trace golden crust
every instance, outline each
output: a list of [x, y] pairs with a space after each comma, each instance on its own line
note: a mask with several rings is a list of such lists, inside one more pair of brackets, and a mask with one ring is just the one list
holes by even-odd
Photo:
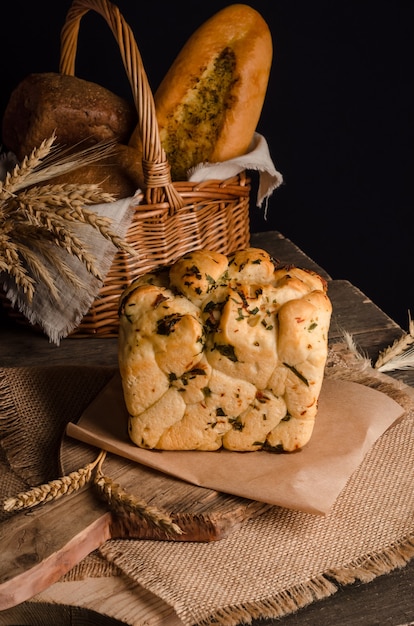
[[228, 449], [235, 451], [254, 451], [262, 449], [268, 442], [268, 436], [286, 415], [287, 409], [284, 398], [275, 396], [267, 390], [265, 393], [258, 394], [254, 401], [238, 418], [238, 423], [240, 427], [229, 430], [223, 437], [223, 446]]
[[277, 426], [267, 435], [267, 442], [270, 447], [276, 449], [290, 450], [293, 451], [304, 447], [309, 441], [312, 435], [315, 421], [314, 419], [299, 419], [291, 418], [288, 420], [281, 420]]
[[[154, 96], [161, 141], [171, 166], [173, 180], [186, 180], [188, 169], [201, 162], [219, 162], [247, 153], [260, 117], [268, 84], [273, 52], [271, 35], [267, 24], [258, 12], [245, 4], [233, 4], [221, 10], [201, 25], [188, 40], [174, 61], [158, 88]], [[139, 146], [140, 133], [138, 127], [131, 136], [130, 145]]]
[[[198, 251], [185, 256], [160, 275], [142, 276], [126, 290], [120, 302], [119, 362], [126, 404], [130, 415], [130, 437], [137, 445], [149, 448], [214, 450], [224, 447], [231, 450], [248, 451], [272, 448], [288, 451], [299, 449], [309, 441], [314, 425], [327, 355], [328, 335], [332, 306], [326, 292], [326, 282], [316, 274], [295, 268], [275, 269], [270, 256], [260, 249], [250, 248], [226, 257], [209, 251]], [[212, 278], [205, 283], [206, 273]], [[193, 279], [200, 290], [194, 288]]]
[[210, 291], [212, 291], [228, 269], [228, 260], [226, 256], [218, 252], [203, 250], [198, 250], [185, 255], [172, 265], [169, 274], [170, 284], [194, 303], [199, 306], [203, 301]]
[[256, 248], [247, 248], [249, 249], [237, 251], [229, 257], [229, 267], [228, 271], [229, 277], [238, 282], [250, 284], [267, 284], [275, 281], [275, 268], [273, 260], [266, 251]]
[[[268, 307], [267, 298], [263, 298], [263, 293], [249, 297], [248, 290], [240, 287], [234, 289], [229, 285], [228, 292], [228, 297], [222, 309], [220, 320], [208, 343], [207, 358], [213, 367], [231, 376], [249, 381], [259, 389], [265, 388], [268, 380], [276, 364], [277, 359], [274, 309]], [[232, 347], [232, 358], [228, 357], [227, 345]]]

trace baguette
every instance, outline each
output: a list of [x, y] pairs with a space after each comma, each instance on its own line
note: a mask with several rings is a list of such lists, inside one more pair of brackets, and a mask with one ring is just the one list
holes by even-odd
[[[257, 11], [245, 4], [233, 4], [221, 10], [201, 25], [188, 40], [178, 55], [156, 91], [154, 98], [161, 142], [171, 167], [172, 180], [186, 180], [188, 170], [200, 162], [219, 162], [242, 155], [247, 152], [260, 118], [268, 83], [272, 60], [272, 39], [267, 23]], [[137, 126], [131, 137], [130, 145], [140, 149], [140, 131]]]

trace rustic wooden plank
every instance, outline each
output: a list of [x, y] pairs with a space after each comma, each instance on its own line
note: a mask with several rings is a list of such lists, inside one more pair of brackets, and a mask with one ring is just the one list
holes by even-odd
[[329, 333], [329, 342], [344, 340], [344, 332], [349, 333], [361, 351], [372, 359], [376, 360], [378, 353], [403, 334], [403, 330], [364, 294], [348, 281], [343, 280], [339, 281], [329, 281], [328, 288], [328, 293], [333, 306], [333, 310]]
[[[119, 484], [125, 491], [148, 504], [168, 513], [183, 531], [183, 535], [172, 538], [179, 541], [214, 541], [222, 539], [232, 532], [244, 521], [262, 513], [271, 507], [267, 504], [225, 494], [189, 483], [116, 455], [108, 453], [103, 469], [106, 475]], [[64, 437], [61, 449], [61, 468], [64, 475], [85, 465], [94, 459], [99, 451], [88, 445], [68, 437]], [[131, 536], [143, 539], [172, 539], [169, 535], [148, 525], [143, 519], [136, 519], [132, 527], [125, 527], [123, 521], [116, 517], [112, 520], [111, 533], [113, 537]]]
[[397, 334], [401, 334], [401, 328], [390, 318], [361, 291], [347, 280], [334, 280], [329, 282], [328, 287], [328, 293], [333, 305], [333, 313], [331, 321], [330, 336], [337, 337], [341, 335], [344, 329], [353, 334], [365, 333], [369, 331], [373, 333], [389, 329]]
[[[66, 626], [125, 626], [125, 622], [99, 613], [99, 595], [95, 597], [94, 601], [91, 597], [91, 604], [95, 604], [95, 610], [87, 607], [77, 607], [69, 604], [74, 601], [73, 589], [69, 591], [70, 585], [65, 585], [68, 587], [67, 592], [67, 604], [62, 604], [61, 600], [56, 603], [42, 602], [26, 602], [10, 609], [0, 612], [0, 626], [49, 626], [53, 625]], [[118, 591], [115, 585], [113, 590], [115, 607], [117, 607]], [[109, 590], [102, 585], [102, 592], [109, 594]], [[90, 586], [90, 580], [87, 584], [83, 583], [84, 588]], [[170, 626], [167, 621], [165, 625], [160, 623], [160, 626]], [[179, 620], [178, 625], [183, 624]], [[176, 624], [171, 624], [171, 626], [176, 626]]]
[[[170, 515], [172, 519], [183, 530], [183, 535], [171, 535], [149, 523], [142, 516], [122, 514], [117, 511], [112, 513], [108, 505], [99, 500], [91, 483], [78, 491], [9, 518], [1, 526], [0, 549], [2, 556], [0, 563], [0, 612], [29, 599], [55, 582], [86, 556], [110, 538], [124, 538], [207, 542], [223, 539], [233, 532], [246, 520], [261, 514], [271, 507], [267, 504], [228, 495], [187, 483], [115, 455], [108, 454], [105, 462], [104, 473], [129, 495], [146, 504]], [[97, 458], [99, 450], [65, 437], [62, 444], [61, 457], [63, 476], [75, 471]]]
[[45, 504], [31, 511], [18, 514], [2, 523], [0, 547], [2, 557], [0, 561], [0, 610], [6, 609], [24, 601], [51, 585], [97, 547], [111, 537], [110, 531], [111, 513], [86, 489], [79, 493], [68, 495], [58, 501]]
[[47, 364], [60, 365], [89, 365], [113, 367], [117, 365], [117, 338], [100, 338], [92, 336], [88, 338], [67, 338], [62, 340], [59, 346], [50, 343], [47, 337], [26, 327], [10, 323], [0, 328], [0, 367], [7, 367], [34, 366]]
[[130, 624], [137, 626], [145, 624], [153, 626], [182, 626], [183, 622], [177, 616], [173, 608], [132, 580], [125, 577], [108, 576], [101, 578], [90, 578], [86, 581], [82, 580], [61, 582], [56, 583], [30, 601], [0, 612], [0, 626], [49, 626], [53, 625], [66, 626], [110, 626]]
[[319, 265], [299, 248], [290, 240], [277, 231], [267, 231], [269, 232], [252, 233], [250, 243], [252, 247], [258, 247], [266, 250], [276, 259], [284, 263], [291, 264], [315, 271], [328, 280], [332, 277]]

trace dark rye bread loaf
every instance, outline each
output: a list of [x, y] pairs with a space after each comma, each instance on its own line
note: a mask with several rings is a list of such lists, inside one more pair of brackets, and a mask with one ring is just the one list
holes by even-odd
[[134, 106], [100, 85], [71, 76], [55, 73], [32, 73], [20, 82], [11, 94], [2, 120], [2, 144], [17, 155], [20, 160], [56, 132], [57, 142], [60, 146], [71, 147], [81, 143], [82, 148], [104, 141], [115, 141], [121, 143], [127, 143], [135, 125], [137, 116]]
[[73, 152], [79, 151], [102, 142], [114, 142], [115, 146], [110, 155], [95, 163], [83, 166], [53, 179], [55, 184], [75, 183], [84, 184], [98, 184], [102, 190], [112, 194], [117, 198], [132, 196], [143, 185], [141, 155], [127, 144], [137, 121], [136, 109], [132, 104], [100, 85], [73, 76], [55, 73], [42, 73], [28, 75], [12, 93], [5, 112], [2, 125], [3, 144], [21, 160], [28, 155], [45, 140], [56, 134], [55, 146]]

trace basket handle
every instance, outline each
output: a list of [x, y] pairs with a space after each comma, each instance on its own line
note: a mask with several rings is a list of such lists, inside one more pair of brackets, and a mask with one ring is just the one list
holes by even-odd
[[161, 144], [154, 101], [142, 60], [132, 30], [125, 21], [118, 8], [108, 0], [73, 0], [61, 32], [60, 66], [59, 71], [63, 74], [74, 76], [80, 20], [89, 10], [94, 10], [105, 19], [113, 34], [118, 44], [124, 67], [128, 77], [138, 115], [138, 121], [141, 133], [143, 153], [142, 162], [145, 185], [145, 196], [147, 204], [155, 204], [166, 201], [170, 204], [170, 212], [174, 213], [184, 205], [184, 201], [175, 188], [171, 180], [170, 167], [164, 150]]

